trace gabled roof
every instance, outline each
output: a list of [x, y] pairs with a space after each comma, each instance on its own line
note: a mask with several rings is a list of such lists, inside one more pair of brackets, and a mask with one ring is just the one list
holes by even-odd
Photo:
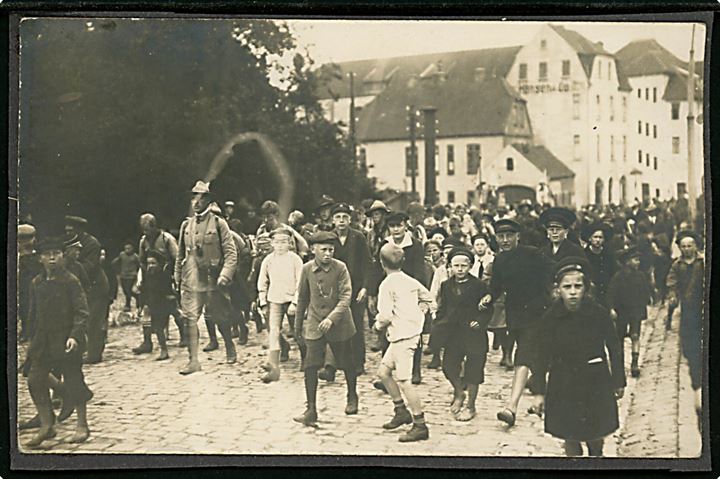
[[576, 174], [543, 145], [535, 145], [513, 144], [512, 147], [526, 158], [541, 171], [546, 172], [549, 180], [557, 180], [569, 178], [573, 178]]
[[[662, 98], [666, 101], [683, 101], [687, 99], [687, 83], [689, 63], [681, 60], [653, 39], [632, 41], [615, 53], [628, 77], [652, 75], [668, 75], [669, 80]], [[703, 62], [695, 61], [695, 74], [703, 78]], [[700, 86], [700, 82], [696, 82], [696, 90], [695, 95], [697, 100], [702, 99], [702, 90]]]
[[[488, 136], [502, 136], [506, 134], [506, 126], [513, 104], [517, 102], [526, 103], [503, 77], [488, 76], [483, 82], [465, 78], [462, 72], [454, 69], [448, 72], [448, 77], [444, 82], [436, 83], [434, 79], [420, 80], [414, 85], [399, 81], [394, 81], [372, 101], [360, 111], [357, 127], [357, 137], [362, 142], [404, 140], [408, 139], [408, 118], [407, 105], [413, 105], [417, 107], [430, 106], [437, 108], [437, 137]], [[422, 126], [418, 130], [418, 138], [422, 133]]]
[[[606, 50], [601, 43], [594, 43], [579, 33], [559, 25], [550, 24], [549, 26], [569, 44], [577, 53], [579, 59], [588, 78], [592, 78], [592, 69], [595, 57], [598, 55], [603, 55], [615, 58], [615, 56]], [[615, 62], [617, 75], [619, 84], [619, 90], [628, 91], [632, 90], [623, 69], [617, 60]]]
[[377, 82], [384, 82], [388, 84], [396, 82], [406, 83], [411, 75], [419, 75], [429, 67], [440, 64], [445, 72], [452, 68], [463, 72], [472, 71], [478, 67], [484, 67], [489, 74], [494, 71], [497, 76], [506, 76], [514, 61], [520, 46], [510, 47], [427, 54], [410, 56], [354, 61], [322, 65], [316, 74], [320, 79], [320, 85], [317, 93], [321, 99], [340, 98], [350, 98], [350, 82], [348, 76], [350, 72], [355, 72], [354, 85], [356, 97], [376, 94]]

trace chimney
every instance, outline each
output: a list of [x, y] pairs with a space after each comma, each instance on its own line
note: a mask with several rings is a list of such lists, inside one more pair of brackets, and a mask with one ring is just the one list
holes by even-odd
[[600, 49], [604, 50], [604, 43], [601, 41], [597, 41], [595, 45]]
[[476, 67], [474, 73], [474, 78], [475, 82], [480, 83], [484, 81], [486, 77], [486, 71], [484, 67]]
[[444, 71], [443, 66], [442, 60], [438, 60], [437, 65], [436, 79], [437, 79], [436, 83], [443, 83], [447, 78], [447, 73]]
[[412, 74], [414, 75], [411, 75], [408, 81], [407, 86], [409, 88], [415, 88], [417, 85], [419, 80], [419, 76], [416, 74]]

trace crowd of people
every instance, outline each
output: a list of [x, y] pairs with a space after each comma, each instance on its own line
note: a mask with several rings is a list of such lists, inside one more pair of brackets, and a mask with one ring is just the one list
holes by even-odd
[[294, 210], [283, 223], [278, 204], [270, 199], [238, 219], [233, 201], [215, 202], [208, 183], [199, 180], [191, 190], [191, 214], [175, 233], [159, 228], [155, 215], [146, 212], [138, 219], [142, 233], [137, 249], [131, 240], [111, 262], [83, 218], [68, 215], [64, 237], [46, 237], [35, 244], [36, 229], [28, 223], [18, 226], [18, 297], [19, 341], [30, 341], [22, 368], [37, 414], [18, 427], [39, 430], [26, 446], [35, 447], [55, 434], [54, 424], [77, 413], [77, 430], [72, 440], [79, 443], [89, 436], [85, 404], [94, 396], [84, 381], [82, 366], [102, 361], [111, 307], [120, 285], [124, 294], [123, 314], [136, 314], [142, 327], [142, 342], [132, 350], [136, 355], [151, 353], [157, 340], [160, 361], [169, 359], [168, 326], [171, 315], [190, 358], [179, 374], [189, 375], [201, 370], [199, 318], [204, 319], [209, 339], [204, 351], [219, 349], [217, 333], [222, 337], [228, 364], [237, 362], [236, 345], [247, 345], [251, 322], [257, 333], [267, 330], [267, 361], [260, 382], [282, 381], [281, 370], [292, 349], [289, 339], [294, 339], [301, 358], [307, 404], [295, 421], [312, 427], [318, 420], [316, 401], [319, 381], [335, 381], [336, 371], [342, 370], [347, 386], [346, 415], [358, 414], [357, 377], [365, 373], [367, 351], [383, 355], [373, 385], [390, 396], [395, 410], [383, 429], [411, 426], [398, 440], [409, 442], [429, 439], [421, 392], [423, 355], [432, 356], [426, 368], [441, 369], [453, 390], [449, 411], [459, 421], [473, 420], [490, 348], [503, 350], [500, 366], [512, 372], [511, 392], [496, 418], [512, 428], [526, 388], [535, 396], [527, 411], [544, 417], [546, 432], [563, 439], [567, 455], [582, 455], [584, 442], [589, 455], [602, 455], [604, 437], [618, 429], [617, 401], [626, 386], [624, 342], [630, 337], [630, 375], [641, 375], [640, 331], [650, 305], [668, 304], [666, 327], [671, 329], [674, 309], [680, 308], [680, 340], [700, 406], [704, 266], [702, 235], [695, 231], [682, 203], [655, 203], [569, 209], [523, 201], [515, 205], [437, 205], [427, 208], [414, 201], [404, 211], [392, 210], [378, 199], [352, 205], [324, 196], [311, 216]]

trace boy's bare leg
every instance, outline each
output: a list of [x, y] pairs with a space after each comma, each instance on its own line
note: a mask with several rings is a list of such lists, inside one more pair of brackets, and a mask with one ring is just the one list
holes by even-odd
[[76, 431], [72, 438], [68, 442], [75, 443], [79, 443], [83, 442], [87, 440], [90, 434], [90, 432], [87, 421], [87, 402], [80, 402], [76, 404], [77, 422]]
[[413, 415], [413, 416], [417, 416], [423, 413], [420, 399], [416, 391], [416, 387], [410, 381], [404, 380], [399, 382], [399, 388], [406, 397], [408, 407]]
[[517, 366], [514, 371], [510, 401], [509, 400], [508, 408], [516, 415], [519, 403], [519, 402], [523, 394], [529, 375], [529, 368], [526, 366]]

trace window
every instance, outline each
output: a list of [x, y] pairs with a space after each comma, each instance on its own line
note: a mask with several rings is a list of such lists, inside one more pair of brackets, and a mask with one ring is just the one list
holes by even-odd
[[682, 182], [678, 182], [676, 186], [677, 186], [677, 196], [678, 198], [682, 198], [687, 192], [687, 187], [686, 183]]
[[653, 102], [656, 103], [657, 101], [657, 87], [653, 87]]
[[624, 124], [627, 120], [627, 99], [626, 97], [622, 97], [622, 121]]
[[467, 144], [467, 175], [476, 175], [478, 172], [480, 164], [480, 144]]
[[581, 159], [580, 142], [580, 135], [574, 135], [573, 138], [573, 157], [575, 161], [580, 161]]
[[625, 135], [623, 135], [623, 162], [626, 162], [627, 160], [627, 136]]
[[675, 154], [679, 154], [680, 146], [680, 138], [678, 137], [672, 137], [672, 153]]
[[[405, 149], [405, 158], [406, 172], [406, 176], [412, 177], [414, 170], [417, 177], [417, 158], [413, 158], [412, 149], [409, 145]], [[415, 149], [417, 154], [417, 146]]]
[[508, 157], [507, 159], [506, 157], [506, 170], [509, 171], [514, 171], [514, 160], [512, 157]]
[[657, 125], [653, 125], [653, 138], [657, 139]]
[[671, 119], [674, 120], [678, 120], [679, 118], [679, 110], [680, 104], [674, 101], [671, 105]]
[[613, 64], [611, 60], [608, 64], [608, 80], [611, 80], [612, 78], [612, 68]]
[[455, 145], [447, 145], [447, 175], [452, 177], [455, 173], [454, 147], [454, 146]]
[[614, 137], [612, 134], [610, 137], [610, 161], [615, 161], [615, 144]]
[[660, 189], [658, 188], [656, 188], [655, 193], [656, 198], [659, 198], [660, 196]]
[[602, 77], [602, 62], [598, 60], [597, 64], [598, 68], [598, 76], [597, 74], [598, 79], [601, 79]]
[[467, 202], [468, 204], [472, 204], [474, 202], [475, 198], [475, 190], [468, 190], [467, 193]]
[[638, 134], [642, 134], [642, 121], [638, 121]]
[[645, 123], [645, 133], [647, 137], [648, 135], [649, 137], [650, 133], [649, 123]]
[[441, 169], [440, 164], [440, 148], [437, 144], [435, 147], [435, 172], [436, 176], [439, 176], [440, 174]]
[[646, 162], [646, 166], [649, 167], [650, 165], [650, 157], [649, 153], [646, 153], [645, 156]]
[[562, 63], [562, 69], [561, 73], [563, 78], [566, 78], [570, 76], [570, 61], [568, 60], [563, 60]]
[[649, 88], [645, 88], [645, 100], [649, 100], [649, 90], [650, 92]]
[[598, 135], [596, 135], [596, 161], [599, 162], [600, 162], [601, 153], [600, 136]]
[[447, 194], [447, 199], [448, 203], [454, 203], [455, 201], [455, 192], [453, 191], [448, 191]]
[[601, 99], [600, 95], [596, 95], [596, 101], [597, 113], [596, 118], [599, 122], [601, 119]]
[[542, 81], [547, 80], [547, 63], [545, 62], [540, 62], [539, 65], [539, 80]]
[[638, 163], [641, 164], [642, 164], [642, 151], [640, 150], [638, 150]]
[[642, 96], [642, 91], [639, 87], [638, 89], [637, 92], [637, 96], [640, 100]]
[[614, 121], [615, 112], [614, 107], [614, 97], [612, 96], [610, 96], [610, 121]]
[[580, 119], [580, 94], [578, 93], [573, 93], [572, 97], [573, 109], [573, 119]]
[[546, 49], [547, 47], [547, 41], [545, 39], [541, 39], [540, 46], [541, 49]]
[[657, 170], [658, 168], [658, 161], [657, 157], [653, 157], [653, 166], [654, 170]]
[[522, 81], [527, 80], [527, 64], [522, 62], [519, 66], [519, 79]]

